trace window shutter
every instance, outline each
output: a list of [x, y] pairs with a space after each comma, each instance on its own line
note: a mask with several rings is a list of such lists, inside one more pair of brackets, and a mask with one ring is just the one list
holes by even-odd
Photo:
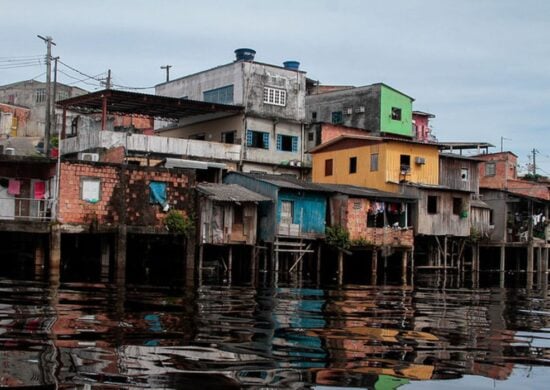
[[276, 147], [278, 151], [282, 150], [282, 135], [278, 134], [277, 137], [277, 143]]
[[246, 138], [247, 144], [247, 146], [252, 146], [253, 136], [253, 134], [251, 130], [247, 130]]
[[263, 133], [263, 141], [264, 147], [265, 149], [269, 149], [269, 133]]
[[298, 150], [298, 138], [297, 136], [293, 136], [292, 139], [292, 152], [297, 152]]

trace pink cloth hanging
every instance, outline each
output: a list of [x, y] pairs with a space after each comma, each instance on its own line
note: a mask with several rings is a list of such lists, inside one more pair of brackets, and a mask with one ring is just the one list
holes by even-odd
[[11, 179], [9, 181], [8, 190], [8, 194], [13, 195], [19, 195], [20, 193], [21, 182], [19, 180]]
[[45, 182], [35, 182], [34, 185], [34, 199], [44, 199], [45, 197]]

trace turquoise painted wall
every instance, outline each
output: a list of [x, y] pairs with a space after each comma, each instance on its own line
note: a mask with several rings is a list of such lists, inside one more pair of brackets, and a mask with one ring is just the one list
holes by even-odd
[[[402, 94], [395, 90], [384, 85], [381, 86], [380, 113], [380, 131], [386, 133], [395, 134], [412, 137], [412, 99], [409, 97]], [[396, 107], [401, 109], [401, 120], [396, 120], [392, 119], [392, 107]]]
[[300, 218], [303, 217], [302, 228], [302, 232], [307, 233], [313, 233], [324, 234], [325, 230], [326, 208], [327, 201], [325, 196], [315, 193], [294, 191], [290, 192], [282, 189], [279, 192], [277, 208], [277, 223], [280, 224], [281, 206], [281, 201], [290, 201], [294, 202], [293, 217], [293, 223], [297, 224], [301, 223]]

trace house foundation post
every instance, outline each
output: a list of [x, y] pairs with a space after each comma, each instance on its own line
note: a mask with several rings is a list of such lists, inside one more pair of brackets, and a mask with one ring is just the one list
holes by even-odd
[[344, 255], [343, 251], [339, 251], [338, 256], [338, 283], [340, 286], [343, 282], [344, 264]]
[[126, 225], [120, 225], [118, 229], [117, 239], [116, 254], [116, 266], [115, 271], [116, 283], [121, 286], [125, 285], [126, 277], [127, 238], [127, 229]]
[[372, 252], [371, 265], [371, 282], [372, 286], [377, 284], [377, 280], [378, 252], [376, 248], [374, 248]]
[[109, 280], [110, 267], [110, 243], [108, 237], [104, 236], [101, 236], [100, 241], [100, 265], [101, 269], [100, 274], [101, 281], [105, 282]]
[[55, 223], [51, 225], [50, 234], [50, 240], [49, 263], [49, 273], [50, 281], [55, 284], [59, 283], [60, 279], [61, 253], [61, 227], [59, 223]]
[[530, 289], [533, 287], [533, 283], [534, 261], [534, 247], [532, 242], [529, 242], [527, 246], [527, 267], [526, 271], [527, 275], [527, 288]]
[[44, 243], [42, 239], [43, 238], [39, 238], [36, 243], [34, 260], [35, 278], [38, 279], [42, 279], [44, 271], [45, 259], [45, 252]]
[[408, 253], [405, 249], [402, 253], [402, 281], [403, 285], [407, 286], [407, 267], [408, 257]]
[[321, 255], [322, 257], [321, 243], [319, 242], [317, 246], [316, 261], [316, 280], [318, 286], [320, 284], [321, 276]]

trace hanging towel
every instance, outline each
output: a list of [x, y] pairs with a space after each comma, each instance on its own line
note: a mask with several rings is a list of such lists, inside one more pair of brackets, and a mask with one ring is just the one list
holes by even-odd
[[34, 185], [34, 199], [44, 199], [45, 197], [45, 191], [46, 189], [45, 184], [47, 183], [43, 182], [35, 182]]
[[8, 194], [13, 195], [19, 195], [20, 193], [21, 182], [19, 180], [11, 179], [9, 181], [8, 190]]
[[152, 182], [149, 184], [150, 190], [150, 203], [157, 203], [163, 205], [166, 203], [166, 183], [162, 182]]

